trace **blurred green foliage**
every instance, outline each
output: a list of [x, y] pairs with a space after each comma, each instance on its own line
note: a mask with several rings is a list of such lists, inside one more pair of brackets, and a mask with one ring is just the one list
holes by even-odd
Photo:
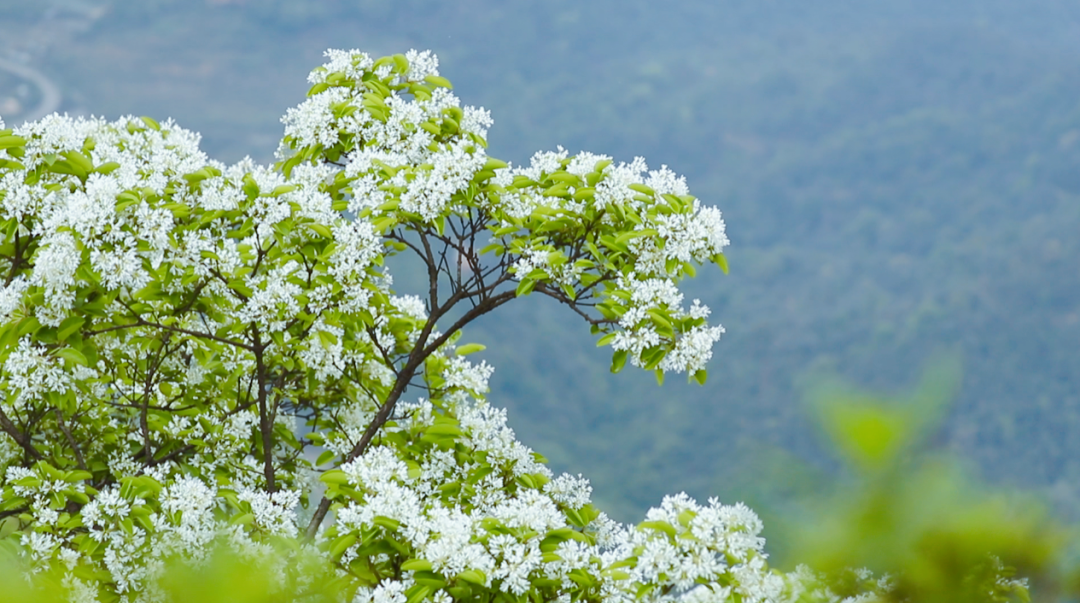
[[[209, 554], [198, 564], [174, 560], [161, 566], [160, 590], [148, 598], [179, 603], [327, 603], [346, 599], [346, 594], [340, 587], [340, 581], [333, 581], [329, 564], [312, 555], [296, 565], [281, 566], [281, 558], [297, 559], [286, 549], [295, 549], [296, 543], [280, 542], [276, 548], [278, 556], [261, 550], [256, 556], [241, 556], [225, 546]], [[60, 572], [28, 574], [21, 560], [5, 550], [0, 550], [0, 581], [4, 586], [0, 591], [0, 603], [66, 603], [73, 599], [64, 592], [65, 577]], [[116, 594], [92, 593], [97, 599], [84, 598], [79, 600], [116, 601]], [[282, 576], [287, 576], [290, 581], [282, 583]], [[74, 592], [75, 597], [90, 594]]]
[[1076, 530], [1054, 519], [1037, 498], [984, 485], [948, 455], [926, 451], [925, 441], [940, 427], [939, 420], [954, 394], [959, 378], [958, 362], [946, 356], [930, 366], [915, 393], [905, 399], [888, 400], [832, 385], [816, 393], [815, 406], [825, 435], [845, 466], [844, 477], [831, 480], [826, 493], [812, 498], [802, 512], [785, 518], [785, 529], [792, 531], [789, 560], [807, 564], [824, 575], [832, 591], [844, 597], [875, 589], [876, 579], [888, 576], [884, 600], [952, 603], [1002, 601], [1061, 601], [1063, 596], [1077, 594], [1068, 555], [1077, 540]]

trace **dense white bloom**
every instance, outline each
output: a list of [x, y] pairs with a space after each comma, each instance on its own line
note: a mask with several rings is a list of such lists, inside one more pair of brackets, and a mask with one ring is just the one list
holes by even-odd
[[103, 251], [96, 249], [91, 252], [90, 257], [91, 264], [100, 276], [102, 284], [111, 289], [125, 288], [136, 291], [141, 289], [149, 283], [150, 277], [142, 268], [142, 263], [139, 253], [134, 249], [115, 249], [111, 251]]
[[406, 77], [410, 80], [416, 81], [420, 81], [429, 76], [438, 76], [438, 57], [428, 50], [422, 51], [418, 51], [411, 49], [404, 55], [409, 63], [409, 69]]
[[105, 229], [113, 223], [115, 215], [115, 198], [122, 190], [118, 181], [114, 178], [99, 174], [91, 174], [85, 186], [85, 190], [77, 190], [66, 197], [67, 206], [63, 216], [71, 227], [83, 237], [91, 237], [101, 235]]
[[81, 262], [81, 254], [77, 247], [74, 236], [70, 232], [60, 231], [51, 234], [45, 238], [36, 258], [35, 269], [30, 279], [31, 284], [45, 287], [45, 305], [39, 313], [39, 319], [44, 324], [55, 326], [62, 320], [63, 312], [70, 308], [74, 298], [75, 273]]
[[16, 403], [35, 398], [46, 392], [66, 393], [71, 387], [73, 375], [64, 368], [62, 360], [49, 354], [46, 348], [35, 344], [27, 337], [19, 340], [17, 348], [11, 352], [3, 365], [8, 381], [8, 387], [18, 392], [15, 397]]
[[345, 102], [349, 97], [348, 91], [343, 88], [330, 88], [309, 98], [296, 108], [289, 109], [281, 121], [285, 126], [285, 135], [295, 137], [302, 145], [321, 145], [329, 147], [337, 143], [339, 134], [332, 107], [335, 103]]
[[357, 79], [361, 78], [366, 70], [370, 68], [374, 62], [367, 54], [355, 49], [348, 51], [329, 49], [323, 53], [330, 60], [319, 69], [313, 70], [308, 77], [309, 83], [315, 84], [324, 82], [326, 77], [330, 73], [339, 72], [344, 73], [347, 77]]
[[460, 357], [450, 358], [450, 365], [445, 374], [446, 383], [449, 388], [461, 388], [472, 392], [481, 393], [488, 391], [488, 382], [495, 369], [484, 361], [478, 365], [474, 365], [464, 358]]
[[288, 321], [295, 317], [300, 308], [297, 299], [302, 291], [301, 287], [290, 278], [300, 269], [299, 265], [294, 262], [290, 262], [257, 279], [249, 279], [248, 286], [254, 290], [253, 294], [239, 310], [238, 317], [240, 321], [257, 324], [269, 332], [282, 330]]
[[391, 303], [404, 315], [417, 320], [422, 321], [427, 319], [427, 311], [425, 303], [419, 296], [413, 295], [406, 295], [404, 296], [391, 296]]
[[572, 509], [578, 509], [589, 503], [592, 490], [588, 480], [579, 475], [576, 477], [564, 474], [545, 484], [544, 490], [555, 502], [565, 505]]
[[23, 299], [23, 295], [30, 284], [24, 276], [20, 275], [1, 288], [0, 289], [0, 321], [6, 322], [16, 310], [22, 306]]
[[295, 490], [281, 490], [270, 494], [265, 492], [248, 489], [242, 489], [238, 495], [238, 499], [249, 504], [257, 525], [268, 533], [283, 536], [294, 534], [296, 529], [294, 509], [300, 504], [300, 492]]

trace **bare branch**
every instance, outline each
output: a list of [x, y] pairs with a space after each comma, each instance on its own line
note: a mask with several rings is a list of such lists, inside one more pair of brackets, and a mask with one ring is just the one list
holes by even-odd
[[78, 467], [83, 470], [88, 470], [81, 449], [70, 431], [63, 418], [63, 414], [59, 408], [54, 408], [53, 410], [60, 428], [74, 452]]
[[543, 283], [538, 283], [534, 289], [534, 292], [540, 293], [557, 300], [567, 306], [590, 324], [593, 325], [616, 324], [618, 320], [605, 318], [596, 318], [591, 316], [581, 309], [582, 306], [591, 306], [591, 304], [580, 304], [575, 300], [569, 298], [562, 290], [549, 287]]

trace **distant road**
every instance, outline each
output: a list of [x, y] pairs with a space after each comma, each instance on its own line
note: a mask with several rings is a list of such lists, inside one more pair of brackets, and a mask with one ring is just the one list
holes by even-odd
[[30, 81], [38, 87], [41, 92], [42, 98], [37, 107], [25, 113], [23, 117], [24, 121], [35, 121], [58, 110], [61, 104], [61, 94], [59, 88], [43, 75], [33, 68], [0, 58], [0, 70], [5, 70]]

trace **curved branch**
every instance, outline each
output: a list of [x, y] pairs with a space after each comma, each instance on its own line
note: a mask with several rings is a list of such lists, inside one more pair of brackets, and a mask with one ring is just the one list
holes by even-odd
[[53, 408], [59, 427], [64, 434], [75, 454], [78, 467], [83, 470], [88, 470], [87, 466], [80, 448], [73, 435], [63, 419], [63, 414], [59, 408]]
[[[400, 372], [393, 388], [357, 443], [343, 459], [342, 464], [356, 459], [365, 452], [379, 430], [391, 417], [397, 403], [423, 362], [454, 334], [470, 322], [515, 298], [516, 291], [506, 291], [486, 299], [459, 318], [450, 329], [426, 345], [422, 345], [430, 334], [434, 324], [434, 317], [426, 324], [417, 343], [406, 364]], [[306, 530], [307, 538], [312, 538], [328, 512], [331, 501], [324, 495]], [[445, 314], [462, 296], [453, 296], [441, 309], [440, 315]], [[509, 278], [508, 274], [495, 285]]]
[[169, 326], [154, 322], [146, 321], [140, 316], [136, 318], [137, 322], [125, 325], [116, 325], [93, 331], [87, 331], [86, 336], [93, 336], [109, 332], [131, 328], [146, 327], [158, 328], [168, 331], [189, 335], [193, 337], [207, 339], [246, 350], [253, 353], [256, 351], [254, 346], [231, 340], [207, 333], [202, 333], [178, 327]]

